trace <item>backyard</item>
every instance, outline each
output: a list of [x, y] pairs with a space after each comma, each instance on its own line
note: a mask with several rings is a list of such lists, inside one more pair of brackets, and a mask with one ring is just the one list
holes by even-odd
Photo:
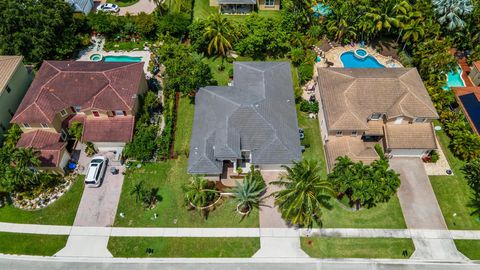
[[[199, 19], [205, 19], [210, 15], [214, 13], [218, 12], [218, 7], [211, 7], [209, 4], [209, 0], [198, 0], [194, 1], [194, 20]], [[260, 16], [269, 17], [280, 16], [280, 11], [265, 11], [261, 10], [257, 12]], [[236, 21], [240, 21], [244, 20], [248, 16], [242, 15], [223, 15], [225, 16]]]
[[[405, 259], [411, 256], [415, 249], [411, 239], [381, 238], [301, 238], [301, 248], [310, 256], [316, 258], [380, 258]], [[407, 256], [402, 255], [405, 250], [409, 253]]]
[[[114, 257], [192, 257], [200, 258], [205, 257], [251, 257], [260, 247], [260, 242], [258, 238], [212, 238], [184, 237], [180, 238], [168, 237], [157, 238], [153, 237], [112, 237], [109, 242], [108, 247]], [[149, 256], [146, 252], [147, 249], [151, 249], [152, 254]]]
[[84, 189], [83, 176], [79, 176], [68, 192], [62, 196], [55, 202], [43, 209], [34, 211], [28, 211], [19, 209], [11, 205], [7, 205], [1, 208], [0, 209], [0, 222], [27, 223], [57, 225], [72, 225], [74, 221], [78, 206]]
[[10, 233], [0, 232], [0, 253], [7, 254], [32, 255], [43, 256], [51, 256], [53, 255], [65, 246], [68, 236], [50, 235], [29, 234], [15, 233]]

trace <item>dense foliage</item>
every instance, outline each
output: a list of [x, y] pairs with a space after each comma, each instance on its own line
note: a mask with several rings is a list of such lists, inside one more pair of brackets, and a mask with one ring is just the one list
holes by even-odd
[[468, 163], [463, 167], [463, 171], [468, 184], [472, 191], [473, 196], [472, 197], [469, 205], [473, 210], [470, 215], [475, 215], [480, 216], [480, 159], [475, 159]]
[[254, 208], [258, 208], [262, 200], [261, 196], [265, 193], [266, 189], [266, 185], [260, 171], [254, 169], [253, 164], [250, 170], [245, 177], [242, 182], [236, 182], [236, 186], [229, 191], [233, 194], [234, 199], [237, 203], [237, 210], [243, 213], [249, 213]]
[[76, 50], [80, 44], [81, 38], [78, 34], [84, 26], [82, 16], [73, 16], [73, 9], [66, 1], [60, 0], [2, 0], [0, 3], [0, 54], [13, 55], [23, 55], [27, 62], [39, 64], [45, 59], [54, 59], [61, 60], [70, 58]]
[[328, 176], [329, 181], [332, 183], [334, 189], [337, 193], [337, 197], [347, 196], [350, 202], [350, 206], [356, 205], [357, 209], [361, 206], [369, 208], [376, 206], [378, 203], [387, 202], [396, 192], [400, 184], [399, 175], [389, 168], [388, 160], [384, 158], [375, 161], [370, 165], [366, 165], [361, 162], [354, 163], [348, 156], [338, 157], [334, 168]]

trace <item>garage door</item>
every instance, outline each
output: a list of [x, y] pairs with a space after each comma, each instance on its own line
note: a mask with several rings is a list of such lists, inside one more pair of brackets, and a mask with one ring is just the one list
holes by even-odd
[[390, 154], [395, 157], [403, 157], [401, 156], [408, 157], [421, 157], [425, 154], [426, 150], [424, 149], [393, 149], [395, 150], [391, 150]]

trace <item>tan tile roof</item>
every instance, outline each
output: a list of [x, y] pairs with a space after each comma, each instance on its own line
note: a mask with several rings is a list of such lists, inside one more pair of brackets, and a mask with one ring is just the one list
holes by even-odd
[[23, 148], [34, 148], [40, 152], [39, 158], [41, 163], [41, 167], [56, 167], [61, 158], [60, 155], [64, 147], [66, 147], [66, 142], [62, 142], [60, 139], [60, 134], [55, 132], [45, 131], [39, 129], [31, 132], [22, 133], [21, 137], [16, 146]]
[[136, 95], [140, 89], [140, 85], [144, 79], [143, 63], [120, 63], [65, 61], [44, 61], [33, 82], [13, 118], [11, 123], [51, 123], [57, 113], [63, 109], [73, 106], [81, 106], [82, 111], [93, 109], [104, 110], [130, 110], [134, 107], [136, 100]]
[[389, 119], [399, 116], [415, 117], [438, 118], [438, 115], [417, 71], [411, 68], [393, 68], [365, 69], [355, 68], [351, 69], [339, 68], [318, 68], [318, 84], [326, 119], [326, 123], [329, 130], [368, 130], [367, 119], [373, 113], [385, 113]]
[[366, 164], [369, 164], [375, 160], [380, 159], [374, 148], [375, 143], [364, 142], [358, 137], [342, 136], [344, 137], [333, 137], [325, 144], [327, 159], [327, 163], [330, 169], [334, 167], [335, 161], [338, 157], [347, 155], [352, 161], [356, 162], [361, 161]]
[[368, 129], [369, 130], [365, 131], [365, 135], [378, 136], [382, 136], [384, 135], [383, 128], [383, 120], [375, 121], [376, 120], [367, 121]]
[[134, 126], [135, 120], [133, 116], [119, 116], [117, 117], [111, 117], [107, 119], [86, 119], [84, 124], [84, 128], [82, 138], [84, 142], [130, 142], [133, 136]]
[[4, 89], [11, 77], [14, 73], [16, 70], [18, 66], [22, 61], [23, 57], [21, 56], [4, 56], [0, 55], [0, 93]]
[[387, 148], [392, 149], [436, 149], [437, 147], [435, 139], [435, 135], [432, 123], [417, 123], [413, 124], [389, 124], [385, 125], [385, 130], [386, 144]]

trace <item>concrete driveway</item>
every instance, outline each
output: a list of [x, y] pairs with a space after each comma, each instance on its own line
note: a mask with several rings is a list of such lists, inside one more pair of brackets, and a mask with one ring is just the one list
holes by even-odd
[[408, 229], [447, 229], [447, 227], [430, 182], [420, 158], [394, 158], [390, 160], [390, 165], [394, 170], [400, 174], [401, 185], [398, 191], [398, 196]]
[[133, 5], [126, 7], [120, 7], [120, 10], [119, 15], [125, 15], [128, 13], [132, 15], [141, 13], [142, 12], [146, 12], [144, 13], [150, 14], [155, 10], [156, 6], [153, 0], [140, 0], [139, 2]]
[[274, 197], [269, 195], [278, 190], [279, 190], [278, 186], [270, 185], [271, 182], [278, 180], [280, 175], [281, 171], [261, 171], [262, 175], [267, 185], [267, 189], [266, 196], [270, 196], [265, 199], [260, 207], [259, 216], [260, 224], [260, 228], [288, 228], [286, 222], [281, 218], [281, 214], [278, 209], [274, 204]]
[[[76, 217], [74, 222], [74, 226], [91, 226], [108, 227], [113, 225], [122, 188], [124, 178], [123, 171], [123, 167], [117, 162], [115, 162], [110, 159], [102, 185], [97, 188], [91, 188], [85, 187], [79, 207], [77, 211]], [[113, 165], [121, 171], [115, 175], [110, 174], [110, 169]]]

